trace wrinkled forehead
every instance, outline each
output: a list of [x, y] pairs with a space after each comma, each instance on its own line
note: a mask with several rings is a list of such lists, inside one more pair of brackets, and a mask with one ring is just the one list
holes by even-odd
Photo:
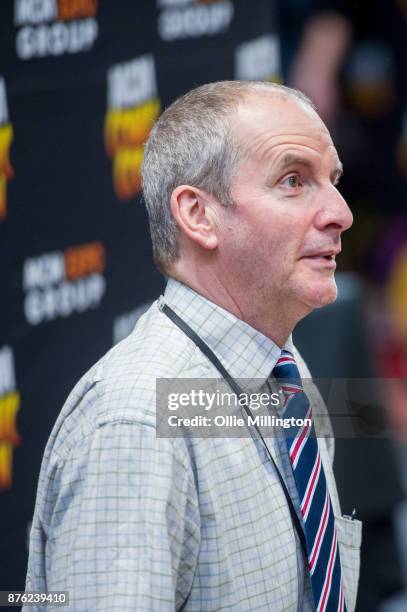
[[240, 103], [236, 111], [231, 117], [231, 129], [235, 143], [239, 149], [240, 156], [262, 156], [276, 145], [296, 145], [314, 148], [320, 148], [333, 147], [333, 142], [328, 130], [317, 113], [307, 102], [297, 98], [293, 95], [282, 92], [250, 95]]

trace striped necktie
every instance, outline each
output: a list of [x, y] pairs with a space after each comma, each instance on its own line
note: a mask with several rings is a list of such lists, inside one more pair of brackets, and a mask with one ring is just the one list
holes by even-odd
[[300, 502], [300, 509], [304, 526], [308, 555], [308, 563], [313, 594], [317, 612], [342, 612], [346, 610], [342, 585], [340, 556], [332, 506], [327, 486], [312, 419], [312, 409], [302, 386], [301, 378], [293, 354], [284, 349], [272, 373], [280, 382], [284, 397], [283, 418], [293, 418], [305, 421], [302, 426], [291, 426], [286, 441]]

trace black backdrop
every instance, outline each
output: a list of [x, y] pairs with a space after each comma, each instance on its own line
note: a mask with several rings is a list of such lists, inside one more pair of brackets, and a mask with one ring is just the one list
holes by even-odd
[[280, 80], [279, 42], [271, 0], [39, 0], [2, 0], [0, 10], [0, 275], [1, 279], [0, 368], [0, 589], [23, 589], [27, 556], [27, 536], [42, 453], [50, 431], [67, 393], [86, 369], [128, 331], [145, 304], [156, 297], [163, 287], [163, 280], [151, 263], [150, 243], [145, 211], [140, 201], [138, 169], [151, 120], [176, 97], [193, 86], [218, 79], [247, 78]]

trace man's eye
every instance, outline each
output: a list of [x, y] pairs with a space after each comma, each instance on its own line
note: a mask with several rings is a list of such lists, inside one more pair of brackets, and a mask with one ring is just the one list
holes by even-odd
[[294, 189], [302, 186], [302, 182], [299, 176], [295, 174], [294, 174], [287, 176], [282, 182], [283, 185]]

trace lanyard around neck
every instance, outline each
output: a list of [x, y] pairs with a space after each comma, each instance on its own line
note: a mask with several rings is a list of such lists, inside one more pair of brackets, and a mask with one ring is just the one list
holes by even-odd
[[[185, 334], [189, 337], [216, 368], [237, 396], [241, 397], [242, 391], [237, 383], [227, 371], [219, 360], [210, 348], [187, 323], [165, 303], [160, 306], [160, 310]], [[254, 416], [246, 402], [243, 406], [247, 415], [251, 417], [254, 426], [264, 446], [268, 456], [275, 469], [277, 475], [286, 498], [292, 520], [298, 536], [305, 559], [306, 561], [308, 557], [304, 531], [301, 524], [284, 480], [276, 463], [260, 430], [254, 420]]]

